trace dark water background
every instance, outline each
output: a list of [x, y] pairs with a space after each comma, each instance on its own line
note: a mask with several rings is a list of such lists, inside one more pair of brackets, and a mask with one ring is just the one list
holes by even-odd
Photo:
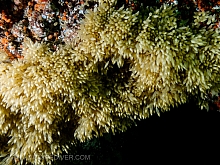
[[178, 165], [182, 164], [187, 165], [216, 165], [220, 164], [220, 123], [220, 112], [214, 111], [199, 110], [193, 103], [188, 103], [168, 112], [162, 113], [160, 117], [154, 115], [147, 119], [137, 122], [137, 126], [132, 127], [126, 132], [114, 135], [110, 134], [105, 134], [103, 137], [94, 139], [86, 143], [79, 144], [74, 150], [77, 155], [84, 154], [90, 155], [90, 160], [70, 161], [57, 161], [56, 164], [64, 164], [109, 165], [127, 165], [131, 164], [138, 165], [142, 164], [151, 165], [168, 165], [173, 164]]

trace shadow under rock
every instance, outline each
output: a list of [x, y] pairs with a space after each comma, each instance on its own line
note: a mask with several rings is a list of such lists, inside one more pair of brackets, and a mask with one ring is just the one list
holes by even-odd
[[193, 103], [187, 103], [189, 104], [182, 105], [177, 108], [172, 109], [169, 112], [161, 113], [161, 117], [154, 115], [147, 119], [141, 121], [137, 121], [137, 126], [132, 127], [123, 133], [117, 133], [116, 135], [112, 135], [112, 133], [106, 134], [102, 137], [93, 139], [85, 143], [78, 144], [74, 150], [77, 155], [90, 155], [90, 160], [66, 161], [55, 162], [64, 165], [64, 164], [93, 165], [109, 165], [146, 164], [152, 165], [155, 164], [192, 164], [209, 165], [213, 161], [219, 165], [220, 161], [215, 159], [219, 157], [219, 152], [220, 146], [218, 129], [219, 129], [220, 112], [216, 112], [208, 111], [198, 109]]

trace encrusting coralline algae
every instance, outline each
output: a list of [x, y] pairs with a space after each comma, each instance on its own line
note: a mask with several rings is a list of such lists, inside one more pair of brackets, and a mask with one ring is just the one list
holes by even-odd
[[[144, 119], [153, 114], [169, 110], [171, 106], [177, 106], [186, 102], [189, 95], [196, 96], [200, 105], [207, 108], [205, 101], [207, 90], [217, 90], [219, 86], [219, 76], [220, 40], [219, 29], [210, 28], [215, 21], [215, 17], [206, 12], [196, 12], [192, 23], [187, 26], [180, 26], [177, 21], [177, 15], [175, 6], [164, 5], [159, 8], [147, 8], [138, 13], [134, 13], [128, 9], [115, 9], [113, 3], [102, 3], [95, 11], [91, 11], [86, 16], [75, 42], [59, 47], [58, 51], [52, 52], [45, 43], [33, 43], [28, 37], [23, 44], [23, 59], [8, 61], [5, 53], [1, 51], [0, 78], [0, 140], [0, 154], [6, 156], [2, 163], [7, 164], [12, 163], [14, 156], [21, 161], [25, 160], [34, 164], [44, 164], [51, 163], [51, 157], [45, 157], [41, 155], [58, 155], [67, 150], [69, 141], [74, 143], [75, 139], [83, 141], [110, 131], [125, 131], [137, 119]], [[199, 22], [205, 22], [207, 26], [201, 27]]]

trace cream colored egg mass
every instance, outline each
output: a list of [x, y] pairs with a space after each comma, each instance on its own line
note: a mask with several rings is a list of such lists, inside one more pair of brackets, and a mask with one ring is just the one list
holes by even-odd
[[149, 7], [134, 14], [132, 10], [121, 8], [116, 10], [114, 6], [115, 2], [100, 1], [100, 5], [94, 12], [90, 10], [81, 26], [75, 42], [64, 46], [60, 46], [58, 51], [52, 52], [47, 44], [39, 43], [33, 43], [28, 37], [23, 43], [23, 54], [24, 58], [10, 62], [5, 52], [0, 52], [0, 154], [4, 159], [1, 164], [9, 164], [13, 162], [14, 158], [36, 164], [50, 164], [53, 160], [49, 155], [59, 155], [63, 151], [67, 151], [70, 143], [74, 144], [76, 139], [83, 141], [110, 131], [125, 131], [137, 119], [144, 119], [153, 114], [169, 110], [173, 106], [177, 106], [186, 102], [189, 96], [196, 96], [201, 107], [207, 108], [206, 97], [207, 91], [219, 90], [220, 42], [219, 29], [200, 27], [202, 21], [211, 27], [215, 21], [215, 16], [205, 12], [195, 12], [194, 19], [189, 25], [179, 26], [175, 6], [162, 5], [159, 9]]

